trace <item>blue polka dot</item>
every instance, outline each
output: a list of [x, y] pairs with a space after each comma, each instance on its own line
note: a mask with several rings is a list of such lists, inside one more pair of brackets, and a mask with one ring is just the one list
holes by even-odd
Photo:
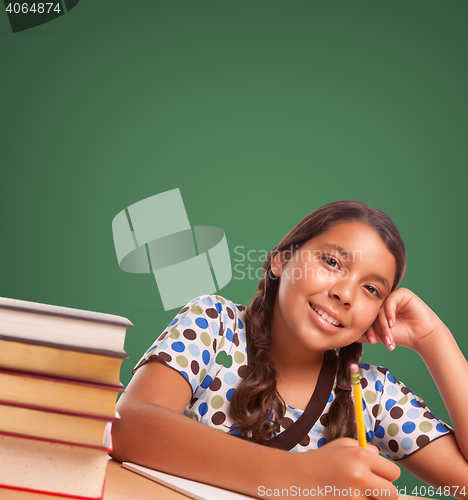
[[209, 296], [203, 298], [203, 303], [209, 306], [212, 306], [213, 305], [213, 301], [211, 297]]
[[290, 450], [290, 452], [295, 452], [295, 453], [299, 452], [297, 445], [295, 447]]
[[405, 434], [409, 434], [411, 433], [415, 430], [416, 426], [414, 422], [406, 422], [402, 425], [402, 429]]
[[366, 441], [370, 443], [372, 442], [373, 437], [373, 433], [372, 431], [368, 431], [366, 434]]
[[362, 405], [363, 411], [366, 410], [366, 403], [364, 399], [362, 397]]
[[207, 375], [204, 379], [202, 383], [201, 382], [201, 387], [205, 389], [209, 387], [213, 380], [211, 376]]
[[236, 428], [234, 423], [230, 427], [229, 433], [236, 436], [241, 436], [242, 434], [242, 429], [240, 428]]
[[195, 298], [188, 303], [193, 303], [199, 300], [200, 298], [201, 297], [197, 297]]
[[210, 353], [208, 350], [204, 350], [202, 354], [202, 359], [205, 365], [209, 365], [207, 364], [209, 363], [211, 358]]
[[146, 353], [147, 354], [151, 352], [152, 351], [157, 348], [157, 345], [155, 345], [151, 347]]
[[319, 439], [317, 443], [317, 447], [319, 448], [326, 444], [327, 441], [326, 438], [323, 438]]
[[240, 333], [239, 331], [239, 336], [240, 340], [242, 343], [246, 343], [246, 333], [245, 331], [241, 331]]
[[212, 331], [213, 335], [218, 335], [219, 333], [219, 323], [215, 322], [211, 322], [210, 325], [210, 327]]
[[327, 402], [330, 403], [333, 401], [333, 393], [331, 393], [329, 397]]
[[206, 403], [201, 403], [198, 409], [200, 415], [203, 416], [207, 413], [208, 409], [208, 404]]
[[387, 373], [387, 381], [388, 379], [391, 383], [396, 384], [397, 382], [393, 375], [389, 373]]
[[360, 368], [361, 368], [365, 370], [369, 370], [370, 366], [369, 364], [365, 363], [360, 363]]
[[296, 411], [293, 415], [293, 420], [297, 420], [298, 419], [302, 416], [303, 412], [301, 411]]
[[383, 385], [380, 380], [377, 380], [375, 384], [375, 389], [376, 391], [381, 392], [383, 391]]
[[187, 315], [181, 319], [180, 324], [183, 326], [188, 326], [192, 324], [192, 319]]
[[386, 393], [391, 396], [396, 396], [398, 393], [398, 389], [393, 385], [389, 385], [386, 389]]
[[226, 397], [228, 401], [232, 401], [231, 400], [235, 392], [235, 390], [236, 389], [232, 388], [228, 390], [226, 394]]
[[417, 408], [421, 408], [421, 407], [418, 402], [414, 397], [413, 399], [410, 400], [412, 401], [410, 401], [413, 406]]
[[185, 348], [185, 346], [183, 342], [174, 342], [171, 347], [175, 352], [184, 352]]
[[366, 428], [370, 427], [372, 425], [372, 421], [371, 417], [367, 414], [365, 414], [364, 417], [364, 424]]
[[204, 318], [202, 318], [198, 317], [195, 321], [196, 325], [201, 328], [204, 329], [206, 329], [208, 326], [208, 321]]
[[403, 438], [401, 442], [401, 446], [403, 449], [403, 450], [407, 451], [411, 450], [413, 446], [413, 442], [412, 439], [405, 437], [407, 438]]
[[196, 379], [192, 378], [190, 382], [192, 389], [193, 393], [195, 393], [198, 387], [197, 388], [197, 383]]
[[315, 424], [312, 428], [310, 432], [313, 436], [318, 436], [321, 432], [321, 426], [319, 424]]
[[231, 385], [235, 384], [236, 380], [236, 376], [231, 372], [227, 372], [224, 377], [224, 382], [229, 385]]
[[375, 371], [370, 371], [367, 375], [367, 379], [370, 381], [375, 381], [377, 379], [378, 375], [379, 374]]
[[221, 314], [222, 308], [222, 304], [219, 302], [218, 301], [215, 305], [216, 309], [219, 315], [220, 312]]
[[169, 323], [168, 327], [170, 327], [177, 323], [178, 319], [179, 318], [175, 318]]
[[382, 439], [384, 437], [385, 433], [385, 431], [383, 427], [379, 425], [375, 431], [375, 435], [377, 438]]
[[202, 418], [201, 423], [205, 425], [209, 425], [210, 424], [208, 419], [203, 419]]
[[197, 344], [193, 343], [190, 343], [188, 346], [188, 350], [192, 356], [196, 357], [200, 354], [200, 350]]
[[385, 407], [388, 412], [396, 403], [397, 402], [393, 399], [388, 399], [385, 404]]
[[443, 424], [439, 423], [438, 425], [437, 423], [436, 429], [438, 432], [445, 433], [450, 431], [443, 425]]
[[420, 414], [421, 413], [417, 410], [413, 408], [412, 408], [408, 410], [407, 413], [408, 418], [415, 419], [419, 418]]
[[389, 451], [388, 450], [387, 445], [383, 442], [379, 442], [378, 447], [381, 450], [385, 452]]
[[190, 381], [189, 376], [185, 371], [181, 371], [180, 373], [188, 380], [186, 381]]
[[243, 329], [244, 327], [244, 326], [241, 320], [239, 318], [238, 320], [238, 325], [239, 329]]
[[229, 328], [227, 328], [226, 333], [226, 338], [228, 341], [232, 341], [233, 339], [233, 333], [231, 329]]
[[167, 341], [163, 341], [159, 346], [160, 349], [162, 350], [166, 350], [168, 349], [168, 345]]

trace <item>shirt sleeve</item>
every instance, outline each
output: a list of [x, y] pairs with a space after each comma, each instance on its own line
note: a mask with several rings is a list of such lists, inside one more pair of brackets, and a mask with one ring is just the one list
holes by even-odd
[[225, 341], [222, 318], [226, 311], [232, 312], [226, 300], [221, 297], [210, 295], [205, 295], [194, 299], [182, 308], [164, 331], [144, 354], [133, 370], [133, 374], [144, 364], [151, 359], [157, 358], [168, 366], [179, 372], [189, 384], [193, 395], [199, 387], [205, 388], [209, 386], [212, 380], [209, 374], [211, 368], [220, 354], [216, 353]]
[[404, 458], [420, 449], [436, 439], [442, 436], [453, 432], [452, 428], [436, 417], [429, 409], [422, 399], [416, 396], [410, 389], [400, 382], [385, 368], [361, 363], [361, 385], [363, 394], [364, 416], [367, 440], [379, 448], [381, 452], [391, 459], [396, 461]]

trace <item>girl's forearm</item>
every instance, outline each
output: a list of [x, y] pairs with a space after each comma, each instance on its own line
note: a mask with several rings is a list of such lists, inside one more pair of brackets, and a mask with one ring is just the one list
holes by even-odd
[[114, 423], [112, 432], [114, 447], [112, 455], [116, 460], [134, 462], [144, 466], [253, 496], [257, 496], [259, 486], [277, 484], [286, 487], [287, 479], [281, 471], [285, 471], [284, 459], [287, 452], [258, 445], [220, 432], [166, 408], [143, 403], [120, 410], [122, 419]]
[[439, 390], [451, 419], [458, 445], [466, 460], [468, 461], [468, 400], [465, 396], [468, 392], [468, 364], [451, 333], [445, 325], [441, 325], [440, 329], [417, 350], [430, 372]]

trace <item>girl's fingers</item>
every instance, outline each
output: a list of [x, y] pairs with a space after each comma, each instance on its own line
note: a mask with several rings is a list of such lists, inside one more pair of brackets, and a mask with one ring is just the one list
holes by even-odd
[[395, 345], [390, 327], [389, 328], [388, 318], [386, 313], [386, 309], [385, 304], [380, 310], [376, 322], [378, 323], [380, 331], [380, 337], [385, 346], [391, 351], [395, 348]]

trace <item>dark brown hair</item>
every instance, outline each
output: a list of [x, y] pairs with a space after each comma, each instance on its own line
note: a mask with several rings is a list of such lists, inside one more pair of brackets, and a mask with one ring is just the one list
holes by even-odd
[[[280, 428], [280, 424], [285, 412], [285, 405], [276, 388], [276, 369], [267, 346], [270, 338], [271, 318], [279, 284], [279, 280], [271, 272], [271, 262], [276, 253], [297, 251], [306, 242], [330, 229], [333, 224], [346, 221], [361, 222], [376, 230], [384, 243], [396, 260], [396, 271], [392, 291], [397, 287], [403, 276], [406, 264], [406, 253], [404, 243], [398, 230], [390, 218], [382, 211], [372, 208], [359, 201], [338, 201], [326, 205], [314, 211], [299, 222], [266, 257], [263, 267], [263, 275], [257, 286], [258, 291], [246, 311], [245, 320], [247, 336], [248, 364], [246, 373], [234, 394], [230, 407], [237, 431], [242, 437], [265, 445]], [[327, 414], [328, 442], [341, 437], [355, 437], [354, 409], [352, 400], [346, 391], [339, 391], [336, 396]], [[358, 363], [362, 354], [362, 343], [353, 343], [338, 350], [338, 361], [337, 384], [350, 385], [349, 367], [353, 363]], [[324, 353], [328, 357], [337, 355], [334, 350]]]

